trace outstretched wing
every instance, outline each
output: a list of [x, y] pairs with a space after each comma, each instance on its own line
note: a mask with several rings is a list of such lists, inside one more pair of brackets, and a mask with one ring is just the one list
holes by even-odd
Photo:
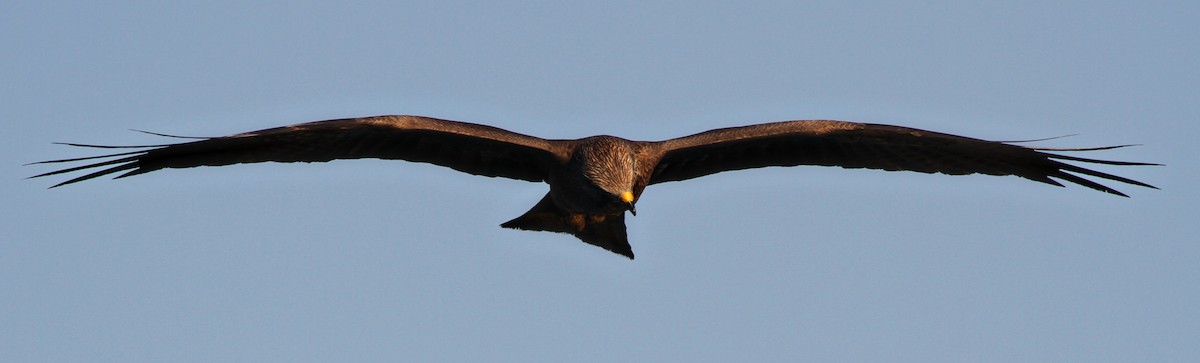
[[263, 162], [322, 162], [338, 159], [377, 158], [433, 163], [471, 174], [534, 181], [544, 181], [551, 165], [565, 156], [558, 143], [489, 126], [413, 116], [380, 116], [374, 117], [318, 121], [175, 144], [126, 147], [68, 144], [76, 146], [110, 148], [140, 148], [136, 151], [90, 157], [45, 161], [39, 163], [58, 163], [109, 158], [113, 159], [41, 174], [33, 177], [40, 177], [96, 168], [106, 167], [52, 186], [60, 186], [119, 172], [118, 178], [144, 173], [165, 168], [181, 168]]
[[812, 165], [878, 169], [893, 171], [904, 170], [955, 175], [979, 173], [993, 175], [1014, 175], [1045, 183], [1063, 186], [1051, 178], [1060, 179], [1112, 194], [1127, 196], [1121, 192], [1082, 177], [1075, 173], [1151, 188], [1149, 184], [1065, 163], [1059, 160], [1115, 165], [1153, 165], [1157, 164], [1100, 160], [1053, 154], [1044, 151], [1082, 151], [1118, 148], [1123, 146], [1077, 149], [1058, 149], [1034, 148], [897, 126], [818, 120], [814, 121], [792, 121], [719, 129], [659, 142], [660, 157], [650, 177], [650, 184], [688, 179], [725, 171], [772, 166]]

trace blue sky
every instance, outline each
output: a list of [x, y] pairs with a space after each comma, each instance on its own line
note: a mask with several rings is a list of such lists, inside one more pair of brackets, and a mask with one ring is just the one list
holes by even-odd
[[[993, 2], [603, 2], [295, 2], [280, 6], [209, 1], [171, 4], [28, 2], [6, 5], [0, 15], [2, 93], [4, 218], [0, 219], [0, 361], [778, 361], [1179, 361], [1200, 356], [1200, 279], [1195, 155], [1200, 96], [1200, 7], [1186, 2]], [[1136, 143], [1144, 146], [1088, 154], [1093, 157], [1164, 163], [1164, 167], [1098, 167], [1161, 187], [1162, 191], [1120, 185], [1128, 200], [1079, 187], [1057, 188], [1012, 177], [965, 177], [808, 167], [743, 171], [649, 187], [627, 225], [638, 260], [630, 261], [562, 235], [500, 229], [497, 225], [525, 211], [545, 193], [546, 185], [472, 176], [425, 164], [368, 160], [299, 165], [265, 164], [163, 171], [115, 181], [101, 179], [47, 191], [58, 179], [23, 179], [51, 168], [22, 163], [92, 155], [92, 151], [50, 143], [143, 144], [170, 141], [128, 129], [197, 136], [215, 136], [313, 120], [382, 114], [413, 114], [482, 123], [553, 139], [608, 134], [650, 141], [721, 127], [793, 119], [828, 119], [895, 124], [994, 140], [1018, 140], [1077, 134], [1037, 145], [1075, 147]]]

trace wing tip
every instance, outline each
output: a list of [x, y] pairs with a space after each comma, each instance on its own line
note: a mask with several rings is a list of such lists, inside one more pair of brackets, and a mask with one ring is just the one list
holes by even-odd
[[1049, 172], [1030, 179], [1045, 182], [1051, 177], [1059, 179], [1117, 196], [1131, 198], [1129, 195], [1112, 188], [1075, 174], [1076, 173], [1094, 177], [1157, 190], [1162, 189], [1148, 183], [1063, 162], [1068, 161], [1097, 164], [1125, 166], [1164, 166], [1164, 164], [1156, 163], [1120, 161], [1089, 158], [1057, 154], [1047, 151], [1087, 151], [1108, 150], [1142, 145], [1140, 144], [1124, 144], [1098, 147], [1078, 148], [1026, 148], [1036, 152], [1046, 158], [1049, 163]]

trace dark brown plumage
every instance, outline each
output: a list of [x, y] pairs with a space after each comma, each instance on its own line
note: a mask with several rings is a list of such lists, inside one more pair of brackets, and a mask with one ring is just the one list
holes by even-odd
[[1115, 165], [1153, 165], [1157, 164], [1099, 160], [1052, 154], [1045, 151], [1084, 151], [1118, 148], [1123, 146], [1074, 149], [1033, 148], [896, 126], [820, 120], [779, 122], [714, 130], [658, 142], [632, 141], [610, 136], [596, 136], [573, 140], [548, 140], [483, 125], [413, 116], [383, 116], [375, 117], [319, 121], [175, 144], [132, 146], [67, 145], [106, 148], [140, 148], [136, 151], [91, 157], [45, 161], [37, 163], [57, 163], [109, 158], [115, 159], [35, 175], [40, 177], [101, 167], [107, 167], [60, 183], [56, 187], [119, 172], [118, 178], [164, 169], [260, 162], [322, 162], [337, 159], [374, 158], [433, 163], [471, 174], [549, 183], [550, 191], [530, 211], [500, 226], [511, 228], [569, 233], [589, 243], [633, 259], [624, 224], [624, 211], [635, 212], [634, 205], [647, 185], [684, 180], [724, 171], [773, 166], [819, 165], [950, 174], [1013, 175], [1062, 187], [1054, 178], [1120, 196], [1127, 195], [1076, 174], [1152, 188], [1149, 184], [1068, 164], [1059, 160]]

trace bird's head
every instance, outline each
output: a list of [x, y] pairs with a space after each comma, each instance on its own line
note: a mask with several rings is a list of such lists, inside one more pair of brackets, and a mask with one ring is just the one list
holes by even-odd
[[631, 143], [626, 140], [609, 136], [600, 136], [589, 139], [577, 149], [573, 157], [579, 165], [583, 175], [591, 184], [600, 190], [598, 201], [601, 209], [609, 213], [628, 211], [636, 215], [635, 203], [637, 198], [635, 190], [637, 163], [637, 158]]

